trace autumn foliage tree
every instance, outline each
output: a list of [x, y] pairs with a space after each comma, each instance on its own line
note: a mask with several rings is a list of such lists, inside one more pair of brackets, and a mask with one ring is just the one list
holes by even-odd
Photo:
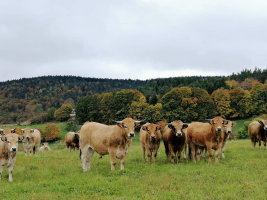
[[72, 106], [69, 104], [63, 104], [57, 111], [56, 109], [54, 116], [57, 121], [65, 121], [69, 119], [70, 118], [70, 114], [72, 111]]
[[211, 97], [215, 103], [216, 107], [216, 109], [219, 115], [224, 118], [227, 118], [231, 111], [230, 104], [231, 101], [230, 100], [229, 90], [228, 90], [221, 88], [217, 90], [216, 90], [212, 93]]
[[47, 124], [45, 127], [45, 129], [42, 135], [41, 134], [42, 140], [47, 141], [52, 141], [56, 139], [60, 134], [61, 130], [59, 125], [55, 124]]

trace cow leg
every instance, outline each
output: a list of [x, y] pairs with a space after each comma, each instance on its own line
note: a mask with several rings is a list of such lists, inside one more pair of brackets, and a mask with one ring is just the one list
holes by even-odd
[[156, 146], [154, 150], [154, 164], [156, 162], [157, 158], [157, 154], [159, 146]]
[[0, 164], [0, 179], [1, 181], [1, 177], [3, 170], [2, 164]]
[[142, 145], [142, 158], [145, 163], [145, 146]]
[[196, 158], [198, 162], [200, 159], [201, 150], [200, 150], [199, 146], [195, 145]]
[[124, 168], [125, 160], [126, 156], [122, 158], [121, 161], [121, 168], [119, 169], [124, 170]]
[[38, 154], [39, 149], [39, 145], [37, 145], [36, 144], [35, 149], [36, 154]]
[[187, 144], [185, 144], [183, 149], [184, 155], [184, 159], [188, 159], [187, 158], [186, 154]]
[[225, 153], [226, 143], [227, 142], [223, 143], [222, 152], [222, 158], [224, 159], [225, 158], [224, 151]]
[[165, 152], [166, 156], [166, 160], [167, 162], [170, 154], [169, 146], [167, 142], [164, 142]]
[[216, 149], [215, 154], [215, 162], [218, 163], [219, 163], [219, 154], [221, 149], [221, 145]]
[[195, 162], [196, 162], [196, 158], [194, 157], [196, 157], [195, 146], [193, 143], [190, 143], [191, 153], [192, 157], [192, 161]]
[[177, 163], [180, 163], [180, 159], [183, 149], [184, 151], [184, 146], [178, 148], [177, 157]]
[[211, 164], [212, 160], [212, 150], [211, 146], [207, 146], [207, 150], [209, 154], [209, 159], [208, 163]]
[[150, 163], [151, 161], [152, 153], [150, 149], [148, 147], [147, 150], [147, 163]]
[[255, 149], [256, 144], [256, 140], [252, 138], [251, 139], [251, 144], [253, 149]]
[[[13, 170], [13, 164], [8, 168], [9, 172], [9, 182], [12, 182], [13, 180], [12, 174]], [[13, 162], [14, 162], [14, 161], [13, 160]]]
[[266, 139], [265, 137], [263, 141], [264, 145], [264, 150], [266, 150]]
[[81, 151], [81, 156], [83, 171], [85, 172], [89, 170], [90, 170], [90, 162], [92, 157], [94, 153], [94, 150], [92, 148], [84, 147]]
[[24, 148], [25, 156], [27, 156], [27, 149], [24, 145]]
[[116, 162], [117, 162], [116, 157], [116, 148], [112, 148], [112, 150], [110, 147], [109, 152], [111, 163], [111, 170], [114, 171], [115, 170]]
[[174, 158], [175, 160], [176, 153], [173, 148], [169, 145], [169, 149], [171, 154], [171, 163], [174, 163]]
[[261, 138], [258, 138], [259, 144], [259, 151], [261, 148]]

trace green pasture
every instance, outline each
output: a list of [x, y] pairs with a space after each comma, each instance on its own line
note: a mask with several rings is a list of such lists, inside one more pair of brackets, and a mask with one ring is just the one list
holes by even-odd
[[110, 171], [110, 161], [108, 155], [99, 160], [97, 153], [94, 154], [91, 164], [91, 171], [85, 172], [82, 171], [81, 164], [78, 151], [66, 152], [63, 144], [53, 146], [51, 152], [41, 152], [36, 155], [26, 157], [23, 152], [18, 152], [17, 159], [13, 172], [13, 176], [14, 182], [8, 182], [8, 173], [5, 167], [0, 184], [0, 195], [1, 199], [266, 199], [267, 193], [267, 168], [266, 163], [267, 151], [255, 149], [252, 149], [249, 140], [243, 140], [229, 141], [227, 145], [227, 149], [225, 153], [226, 159], [220, 159], [220, 164], [215, 164], [213, 158], [213, 163], [209, 165], [207, 157], [196, 163], [190, 161], [183, 158], [179, 164], [172, 164], [166, 161], [163, 144], [162, 142], [160, 147], [157, 162], [149, 164], [143, 162], [141, 158], [141, 149], [137, 135], [128, 153], [124, 171], [119, 170], [119, 159], [115, 171]]

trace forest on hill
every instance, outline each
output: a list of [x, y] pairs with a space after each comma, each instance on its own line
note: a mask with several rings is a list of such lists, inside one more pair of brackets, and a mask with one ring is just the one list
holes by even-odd
[[[216, 113], [229, 118], [244, 117], [259, 113], [265, 112], [267, 95], [266, 88], [267, 69], [262, 69], [256, 68], [253, 70], [244, 70], [239, 73], [228, 76], [204, 77], [184, 77], [166, 78], [146, 80], [117, 79], [85, 78], [73, 76], [48, 76], [32, 78], [25, 78], [4, 82], [0, 82], [0, 124], [19, 123], [32, 118], [34, 122], [40, 122], [54, 120], [54, 115], [55, 111], [64, 105], [69, 103], [73, 107], [77, 106], [78, 117], [81, 113], [78, 108], [87, 109], [82, 112], [88, 115], [78, 118], [81, 123], [86, 120], [110, 123], [109, 121], [105, 121], [101, 113], [110, 114], [109, 118], [122, 118], [129, 114], [135, 115], [132, 106], [142, 110], [137, 104], [141, 102], [145, 105], [146, 109], [150, 108], [150, 113], [154, 113], [153, 109], [159, 109], [163, 119], [170, 120], [175, 118], [199, 120], [207, 116], [211, 116]], [[193, 109], [194, 117], [182, 117], [182, 113]], [[82, 108], [81, 102], [87, 102], [85, 106], [87, 108]], [[140, 112], [136, 117], [141, 118], [143, 114]], [[183, 98], [178, 98], [179, 95], [184, 95]], [[209, 110], [200, 112], [204, 108]], [[176, 110], [176, 114], [169, 111]], [[126, 101], [119, 99], [125, 97]], [[171, 96], [173, 89], [175, 94]], [[246, 108], [245, 112], [240, 110]], [[226, 96], [221, 96], [224, 92]], [[207, 106], [202, 105], [202, 103], [207, 104]], [[165, 107], [168, 103], [169, 108]], [[221, 100], [225, 97], [225, 101]], [[168, 101], [175, 101], [171, 103]]]

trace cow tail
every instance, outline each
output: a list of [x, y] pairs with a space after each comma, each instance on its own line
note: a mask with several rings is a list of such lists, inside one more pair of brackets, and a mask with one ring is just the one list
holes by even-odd
[[80, 150], [80, 161], [81, 159], [81, 155], [82, 153], [80, 148]]
[[34, 145], [33, 150], [33, 154], [35, 154], [36, 149]]

